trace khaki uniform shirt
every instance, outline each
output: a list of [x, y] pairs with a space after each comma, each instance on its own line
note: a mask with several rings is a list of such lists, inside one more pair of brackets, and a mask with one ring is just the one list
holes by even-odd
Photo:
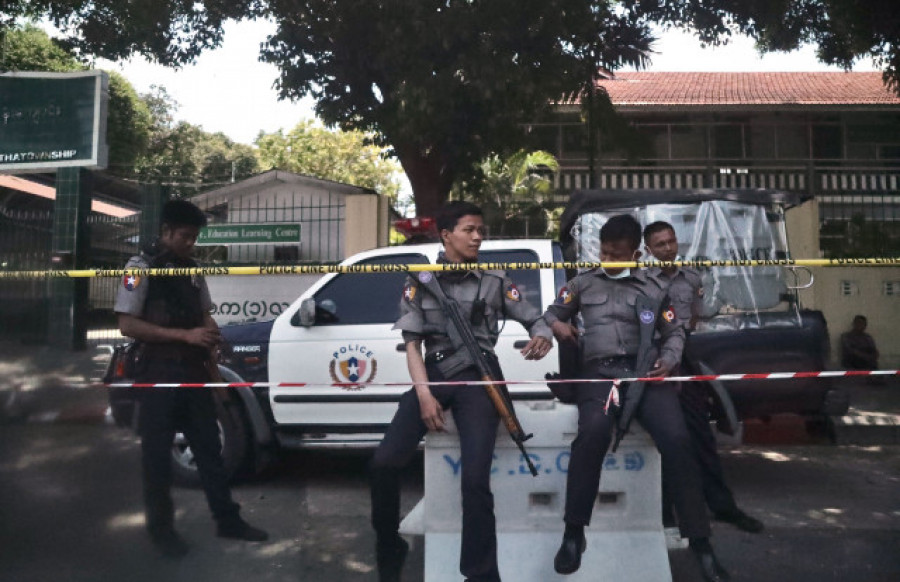
[[687, 330], [691, 330], [691, 322], [694, 317], [700, 314], [702, 299], [702, 283], [700, 273], [690, 268], [678, 268], [672, 276], [657, 268], [651, 268], [649, 272], [650, 277], [656, 280], [660, 286], [668, 292], [669, 299], [679, 321]]
[[[143, 319], [145, 305], [149, 288], [149, 277], [143, 277], [136, 275], [128, 275], [123, 277], [118, 288], [113, 312], [129, 314]], [[212, 309], [213, 305], [208, 287], [204, 277], [200, 276], [193, 276], [193, 281], [200, 291], [200, 301], [202, 309], [208, 312]], [[149, 264], [143, 256], [132, 256], [125, 266], [126, 269], [149, 269]]]
[[[640, 345], [639, 334], [640, 325], [635, 306], [638, 295], [645, 295], [660, 301], [666, 294], [659, 283], [642, 271], [632, 271], [629, 276], [619, 279], [610, 279], [600, 268], [575, 276], [560, 292], [555, 302], [548, 307], [543, 318], [551, 325], [557, 321], [573, 321], [574, 316], [580, 311], [585, 331], [582, 337], [582, 360], [586, 364], [596, 360], [617, 356], [636, 356]], [[675, 317], [665, 317], [661, 314], [656, 314], [657, 328], [661, 336], [660, 359], [665, 363], [673, 366], [680, 362], [685, 338], [684, 330]], [[663, 312], [668, 311], [669, 306], [663, 306]]]
[[[480, 323], [471, 326], [481, 349], [492, 353], [499, 334], [499, 319], [504, 317], [518, 321], [527, 329], [531, 337], [540, 336], [552, 339], [552, 334], [537, 308], [526, 302], [515, 284], [506, 276], [505, 271], [486, 271], [448, 272], [428, 273], [436, 277], [447, 297], [456, 300], [465, 318], [471, 322], [472, 306], [478, 297], [485, 301], [484, 317]], [[451, 324], [445, 317], [439, 301], [416, 278], [408, 277], [400, 304], [400, 317], [392, 328], [402, 330], [404, 341], [408, 342], [417, 339], [424, 339], [426, 357], [437, 352], [453, 353], [439, 363], [439, 368], [446, 377], [474, 364], [465, 348], [454, 349], [447, 329]]]

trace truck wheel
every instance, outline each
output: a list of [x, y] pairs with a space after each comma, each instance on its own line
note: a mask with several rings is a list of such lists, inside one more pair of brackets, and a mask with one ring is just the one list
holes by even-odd
[[[214, 392], [214, 398], [223, 462], [229, 481], [233, 480], [249, 462], [248, 430], [242, 414], [241, 407], [236, 398], [229, 394], [226, 399]], [[172, 448], [173, 477], [176, 483], [184, 486], [199, 487], [201, 483], [195, 457], [185, 436], [180, 432], [175, 435]]]

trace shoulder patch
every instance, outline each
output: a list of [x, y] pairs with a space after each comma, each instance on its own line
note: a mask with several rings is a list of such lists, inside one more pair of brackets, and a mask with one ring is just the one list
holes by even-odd
[[574, 297], [574, 293], [569, 290], [567, 286], [565, 286], [560, 289], [555, 303], [564, 305], [570, 303]]
[[142, 278], [138, 275], [125, 275], [123, 278], [123, 285], [127, 291], [132, 291], [140, 285], [141, 279]]
[[414, 300], [417, 292], [418, 286], [412, 283], [407, 283], [404, 288], [403, 293], [403, 297], [405, 300], [410, 302]]
[[508, 283], [506, 290], [506, 297], [512, 301], [521, 301], [521, 295], [518, 289], [514, 283]]
[[676, 320], [676, 315], [674, 310], [672, 306], [670, 305], [663, 311], [662, 316], [666, 322], [671, 323]]

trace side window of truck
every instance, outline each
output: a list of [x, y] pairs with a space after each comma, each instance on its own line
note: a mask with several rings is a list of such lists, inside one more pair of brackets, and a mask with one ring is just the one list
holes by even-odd
[[[356, 325], [394, 323], [399, 316], [399, 307], [406, 275], [403, 271], [394, 273], [347, 273], [338, 275], [315, 294], [316, 310], [316, 325]], [[355, 264], [419, 264], [428, 262], [425, 256], [418, 254], [404, 254], [369, 258]]]
[[[535, 269], [521, 270], [508, 270], [507, 274], [515, 284], [524, 299], [542, 312], [546, 306], [542, 302], [540, 294], [540, 271]], [[540, 260], [534, 251], [520, 249], [518, 250], [483, 250], [479, 252], [479, 261], [486, 262], [513, 263], [517, 262], [534, 263]]]

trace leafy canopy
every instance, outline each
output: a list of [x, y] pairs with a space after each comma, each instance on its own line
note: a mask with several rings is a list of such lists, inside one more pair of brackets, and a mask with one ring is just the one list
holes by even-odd
[[357, 131], [337, 131], [318, 126], [313, 121], [303, 121], [287, 132], [281, 130], [271, 133], [262, 133], [255, 142], [260, 165], [264, 169], [279, 169], [373, 189], [395, 201], [399, 191], [400, 166], [389, 157], [385, 147], [374, 144], [374, 134]]

